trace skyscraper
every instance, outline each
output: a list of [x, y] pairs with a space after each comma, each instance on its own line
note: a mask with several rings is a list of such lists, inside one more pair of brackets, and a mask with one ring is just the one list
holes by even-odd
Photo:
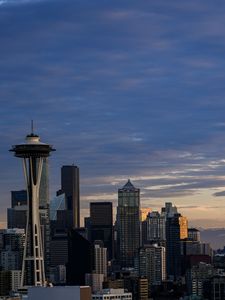
[[113, 257], [113, 213], [112, 202], [94, 202], [90, 203], [90, 233], [91, 241], [93, 244], [95, 240], [99, 240], [103, 241], [104, 247], [108, 248], [107, 249], [108, 260], [111, 260]]
[[171, 217], [178, 213], [177, 208], [176, 206], [173, 206], [171, 202], [166, 202], [165, 205], [165, 207], [162, 207], [161, 211], [161, 215], [164, 215], [167, 219], [167, 217]]
[[169, 277], [170, 275], [173, 279], [177, 279], [181, 274], [181, 254], [180, 233], [180, 217], [181, 215], [177, 213], [172, 216], [168, 217], [166, 220], [166, 253], [167, 273]]
[[153, 245], [149, 245], [139, 248], [138, 258], [139, 272], [139, 276], [143, 276], [147, 278], [148, 279], [149, 287], [149, 292], [151, 291], [151, 287], [154, 285], [161, 285], [162, 281], [166, 279], [166, 265], [165, 248], [154, 244]]
[[61, 169], [61, 188], [63, 193], [65, 193], [66, 201], [66, 209], [71, 212], [72, 216], [73, 228], [79, 228], [80, 226], [80, 197], [79, 176], [79, 169], [77, 166], [71, 165], [69, 166], [63, 166]]
[[200, 242], [200, 231], [198, 229], [194, 228], [188, 228], [188, 239], [192, 241], [196, 241]]
[[15, 229], [6, 229], [1, 232], [1, 238], [2, 244], [1, 242], [0, 257], [0, 268], [5, 271], [17, 270], [21, 270], [22, 266], [23, 252], [24, 242], [25, 236], [24, 229], [17, 229], [13, 228]]
[[74, 229], [73, 229], [69, 232], [68, 237], [68, 262], [66, 270], [67, 282], [68, 285], [85, 285], [85, 274], [90, 274], [92, 270], [92, 247], [90, 242], [80, 234], [79, 234], [78, 230]]
[[27, 191], [25, 190], [21, 190], [17, 191], [11, 191], [11, 208], [14, 208], [16, 206], [27, 205]]
[[68, 260], [68, 232], [72, 227], [72, 211], [66, 211], [66, 198], [64, 193], [60, 192], [59, 194], [57, 193], [56, 197], [53, 198], [50, 203], [50, 219], [51, 229], [50, 252], [50, 266], [51, 270], [50, 273], [54, 283], [60, 283], [57, 281], [60, 277], [59, 271], [64, 268], [65, 271]]
[[166, 237], [166, 219], [164, 215], [160, 215], [160, 213], [156, 211], [152, 211], [154, 212], [149, 213], [146, 220], [147, 224], [147, 240], [150, 241], [156, 241], [154, 242], [161, 241], [165, 241]]
[[49, 156], [50, 152], [55, 150], [50, 145], [40, 142], [40, 137], [32, 132], [31, 134], [26, 136], [26, 142], [12, 147], [11, 151], [15, 153], [15, 156], [23, 159], [24, 174], [27, 187], [28, 203], [26, 234], [23, 258], [21, 284], [21, 288], [28, 285], [43, 286], [45, 283], [45, 271], [44, 262], [43, 239], [41, 231], [39, 206], [40, 192], [40, 186], [43, 164], [44, 159]]
[[39, 207], [44, 209], [49, 208], [50, 203], [49, 196], [49, 164], [47, 156], [46, 158], [43, 158], [43, 164], [41, 177], [39, 195]]
[[179, 219], [180, 231], [180, 238], [181, 240], [189, 238], [188, 237], [188, 221], [186, 217], [182, 216], [181, 215]]
[[96, 274], [103, 274], [106, 279], [107, 276], [107, 248], [105, 248], [102, 241], [95, 241], [94, 248], [94, 270]]
[[141, 223], [140, 210], [140, 190], [134, 187], [132, 183], [128, 180], [124, 187], [118, 190], [118, 196], [117, 219], [118, 245], [119, 257], [120, 263], [122, 267], [132, 267], [134, 264], [134, 255], [137, 250], [140, 246], [140, 227]]

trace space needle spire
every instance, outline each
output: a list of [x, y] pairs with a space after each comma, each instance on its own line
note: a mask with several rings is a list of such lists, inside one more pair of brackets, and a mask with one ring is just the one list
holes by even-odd
[[46, 281], [45, 276], [44, 262], [43, 241], [40, 225], [39, 198], [40, 183], [41, 179], [43, 160], [51, 154], [49, 153], [56, 150], [50, 145], [40, 142], [40, 137], [33, 132], [33, 120], [31, 123], [31, 134], [27, 135], [24, 143], [12, 146], [13, 147], [9, 150], [13, 152], [16, 157], [22, 158], [23, 162], [23, 169], [26, 183], [28, 199], [27, 200], [27, 217], [25, 242], [22, 267], [21, 288], [25, 288], [28, 286], [44, 286]]

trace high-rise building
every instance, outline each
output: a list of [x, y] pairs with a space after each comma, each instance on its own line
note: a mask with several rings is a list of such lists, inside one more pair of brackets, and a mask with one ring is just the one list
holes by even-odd
[[149, 299], [148, 294], [148, 279], [145, 277], [139, 277], [138, 280], [138, 300], [147, 300]]
[[160, 215], [160, 213], [156, 211], [152, 211], [154, 212], [149, 213], [146, 220], [147, 224], [147, 240], [150, 241], [156, 241], [154, 242], [160, 241], [164, 241], [166, 238], [166, 220], [165, 215]]
[[141, 244], [142, 246], [148, 243], [147, 234], [147, 218], [148, 214], [152, 211], [151, 210], [150, 208], [141, 208]]
[[68, 262], [66, 270], [67, 282], [68, 285], [85, 285], [85, 274], [90, 274], [92, 271], [92, 247], [90, 242], [80, 234], [79, 233], [76, 229], [72, 229], [69, 233], [68, 240]]
[[50, 202], [49, 195], [49, 162], [47, 157], [43, 158], [43, 164], [41, 177], [39, 195], [39, 207], [43, 209], [49, 209]]
[[63, 194], [57, 195], [50, 201], [50, 220], [52, 221], [56, 221], [57, 219], [57, 215], [58, 211], [64, 211], [66, 209], [65, 202], [65, 194], [61, 193]]
[[68, 261], [68, 238], [66, 233], [57, 233], [52, 236], [50, 244], [50, 267], [56, 267], [60, 265], [66, 265]]
[[79, 176], [79, 169], [78, 167], [73, 165], [68, 165], [70, 166], [63, 166], [61, 169], [61, 189], [64, 194], [65, 194], [66, 200], [66, 209], [71, 212], [72, 216], [73, 228], [79, 228], [80, 226], [80, 197]]
[[93, 295], [94, 294], [102, 291], [103, 288], [104, 276], [103, 274], [93, 273], [89, 274], [86, 274], [85, 277], [85, 283], [86, 285], [91, 287]]
[[53, 284], [54, 285], [65, 285], [66, 283], [66, 266], [64, 265], [58, 265], [55, 267], [51, 267], [50, 272], [50, 280]]
[[134, 187], [132, 183], [128, 180], [124, 187], [118, 190], [118, 197], [117, 218], [118, 246], [120, 263], [122, 267], [132, 267], [134, 264], [134, 256], [136, 252], [140, 246], [140, 228], [141, 224], [140, 211], [140, 190]]
[[175, 213], [176, 214], [178, 213], [177, 208], [176, 206], [173, 206], [171, 202], [166, 202], [165, 205], [166, 206], [161, 209], [161, 214], [166, 216], [167, 217], [173, 217]]
[[10, 271], [1, 271], [0, 269], [0, 296], [8, 296], [11, 289], [10, 279], [11, 273]]
[[194, 228], [188, 228], [188, 239], [192, 241], [198, 241], [199, 243], [200, 239], [200, 231], [198, 229]]
[[24, 243], [25, 238], [24, 229], [6, 229], [1, 232], [2, 240], [2, 245], [0, 251], [0, 265], [1, 269], [5, 271], [16, 270], [21, 270], [22, 266], [23, 251]]
[[3, 270], [7, 270], [8, 271], [12, 270], [16, 270], [20, 269], [21, 261], [20, 252], [18, 251], [6, 250], [2, 250], [0, 256], [0, 263], [2, 267]]
[[21, 270], [12, 270], [10, 271], [11, 275], [11, 289], [13, 292], [17, 292], [20, 287], [21, 277]]
[[210, 279], [210, 283], [211, 299], [216, 300], [218, 300], [225, 299], [225, 276], [221, 276], [217, 275]]
[[104, 247], [102, 241], [95, 241], [94, 248], [94, 272], [97, 274], [103, 274], [106, 279], [107, 276], [107, 248]]
[[108, 260], [111, 260], [113, 257], [113, 213], [112, 202], [91, 202], [90, 205], [90, 233], [91, 241], [93, 244], [95, 240], [99, 240], [103, 241], [104, 245], [107, 249]]
[[11, 208], [14, 208], [16, 206], [27, 205], [27, 191], [25, 190], [20, 190], [16, 191], [11, 191]]
[[20, 206], [16, 206], [13, 208], [8, 208], [7, 211], [7, 227], [10, 228], [15, 228], [26, 229], [27, 210], [27, 205], [18, 205]]
[[142, 208], [140, 209], [141, 213], [141, 221], [145, 221], [149, 213], [151, 213], [152, 209], [150, 208]]
[[27, 210], [27, 191], [25, 190], [20, 190], [16, 191], [11, 191], [11, 207], [7, 209], [7, 228], [20, 228], [25, 230], [26, 229], [26, 225], [27, 215], [26, 216]]
[[166, 255], [167, 271], [167, 275], [174, 279], [175, 279], [181, 275], [181, 254], [180, 233], [180, 214], [174, 214], [173, 216], [167, 217], [166, 222]]
[[177, 207], [173, 206], [171, 202], [165, 203], [165, 207], [161, 208], [161, 215], [165, 217], [166, 227], [166, 255], [167, 271], [167, 275], [171, 278], [175, 279], [179, 277], [182, 273], [181, 262], [181, 240], [187, 239], [188, 235], [188, 225], [187, 218], [178, 213]]
[[[40, 211], [39, 212], [40, 202], [40, 187], [43, 165], [44, 162], [49, 155], [54, 150], [50, 145], [40, 142], [40, 137], [32, 132], [31, 134], [26, 136], [26, 142], [12, 147], [11, 151], [15, 153], [15, 156], [23, 159], [24, 172], [26, 184], [27, 186], [28, 202], [26, 234], [23, 258], [21, 282], [21, 287], [29, 286], [30, 285], [41, 286], [45, 284], [44, 248], [43, 247], [43, 230], [41, 230]], [[46, 197], [43, 201], [43, 203], [47, 201]], [[44, 212], [45, 218], [48, 213]]]
[[188, 238], [188, 221], [186, 217], [182, 216], [179, 217], [180, 233], [180, 239], [183, 240]]
[[141, 245], [143, 246], [149, 243], [148, 239], [147, 238], [147, 220], [145, 220], [141, 222]]
[[[189, 295], [198, 296], [199, 296], [203, 299], [209, 299], [210, 294], [206, 290], [207, 283], [210, 284], [210, 281], [215, 274], [216, 276], [216, 271], [212, 265], [206, 263], [200, 262], [199, 264], [195, 265], [187, 271], [186, 277], [187, 289]], [[224, 298], [219, 298], [222, 299]]]
[[62, 193], [57, 193], [56, 197], [52, 198], [50, 202], [50, 219], [51, 229], [50, 252], [50, 276], [53, 280], [54, 283], [62, 283], [59, 274], [59, 270], [65, 268], [68, 261], [68, 233], [72, 226], [72, 213], [66, 209], [66, 203], [65, 194], [61, 192]]
[[154, 244], [152, 245], [146, 245], [145, 247], [141, 247], [139, 250], [138, 255], [139, 275], [148, 279], [149, 290], [149, 294], [152, 286], [157, 286], [161, 285], [162, 281], [166, 279], [166, 259], [165, 248]]

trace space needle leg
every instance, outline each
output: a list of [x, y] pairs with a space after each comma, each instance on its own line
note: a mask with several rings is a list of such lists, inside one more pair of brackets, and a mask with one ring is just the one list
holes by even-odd
[[23, 254], [22, 269], [21, 279], [20, 283], [20, 287], [23, 288], [25, 285], [25, 272], [27, 255], [28, 239], [29, 220], [29, 183], [28, 178], [27, 165], [26, 158], [24, 158], [23, 161], [23, 168], [25, 180], [27, 188], [27, 214], [26, 219], [27, 217], [26, 224], [25, 241]]

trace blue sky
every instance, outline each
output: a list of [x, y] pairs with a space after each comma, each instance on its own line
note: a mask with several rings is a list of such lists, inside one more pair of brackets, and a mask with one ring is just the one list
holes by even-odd
[[50, 164], [51, 180], [51, 196], [59, 187], [61, 165], [74, 163], [80, 166], [82, 214], [87, 216], [89, 201], [110, 200], [117, 204], [117, 190], [130, 178], [136, 186], [141, 188], [142, 206], [157, 209], [167, 201], [175, 203], [194, 225], [210, 227], [225, 225], [225, 72], [225, 3], [221, 1], [197, 0], [184, 1], [178, 0], [101, 1], [73, 0], [2, 0], [0, 4], [0, 150], [1, 171], [0, 176], [1, 206], [0, 220], [5, 223], [6, 209], [10, 202], [10, 191], [24, 187], [21, 164], [8, 151], [11, 145], [22, 141], [30, 129], [30, 119], [34, 120], [37, 133], [47, 142], [52, 143], [57, 150], [52, 156]]

